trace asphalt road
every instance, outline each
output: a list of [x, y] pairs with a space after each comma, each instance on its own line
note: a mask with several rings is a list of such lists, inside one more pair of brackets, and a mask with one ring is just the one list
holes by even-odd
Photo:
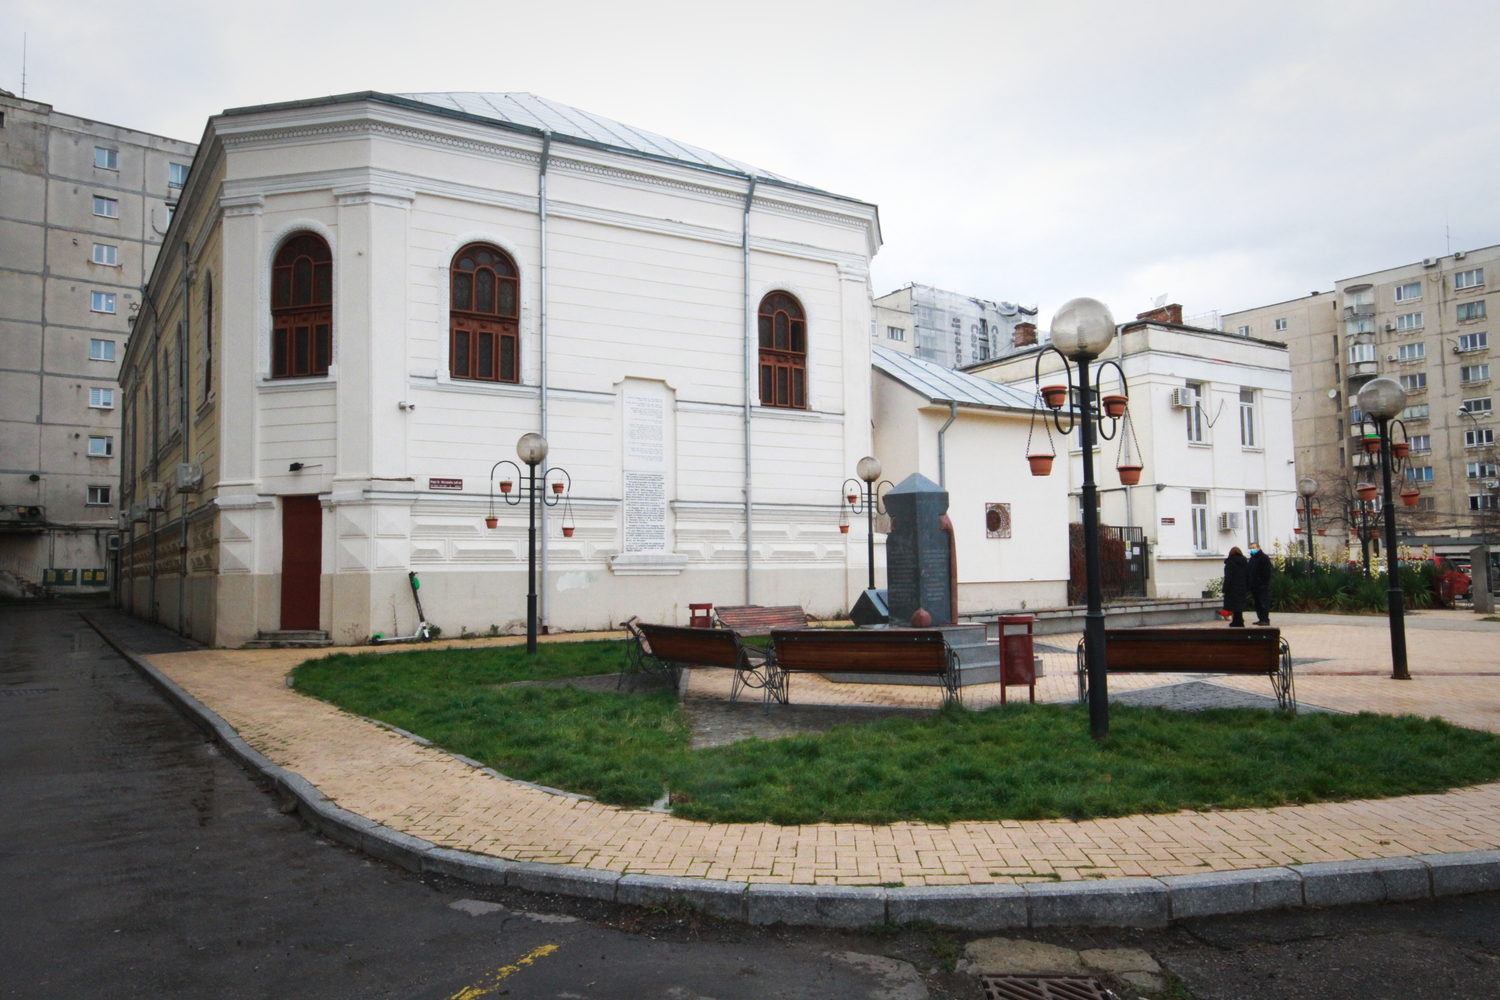
[[[877, 935], [746, 928], [692, 917], [420, 878], [324, 840], [278, 810], [276, 801], [172, 708], [78, 616], [78, 604], [0, 606], [0, 997], [91, 998], [527, 998], [723, 1000], [742, 998], [979, 998], [976, 982], [949, 971], [965, 937], [911, 929]], [[1024, 935], [1076, 947], [1143, 946], [1180, 978], [1172, 995], [1206, 1000], [1500, 998], [1500, 895], [1433, 902], [1200, 921], [1162, 931], [1062, 930]], [[183, 647], [161, 629], [130, 625], [129, 640], [146, 653]]]

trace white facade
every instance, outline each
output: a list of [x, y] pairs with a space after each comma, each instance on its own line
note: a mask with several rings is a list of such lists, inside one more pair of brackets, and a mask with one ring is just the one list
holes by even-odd
[[[525, 619], [526, 508], [494, 503], [500, 526], [488, 529], [490, 471], [525, 432], [543, 430], [551, 445], [548, 463], [572, 475], [570, 537], [563, 537], [563, 507], [547, 512], [542, 603], [552, 629], [604, 628], [631, 616], [685, 624], [688, 602], [800, 604], [816, 615], [844, 611], [863, 584], [863, 553], [851, 571], [850, 540], [838, 530], [839, 485], [870, 447], [869, 260], [880, 244], [875, 206], [833, 195], [526, 95], [362, 95], [231, 111], [212, 119], [164, 261], [188, 245], [194, 261], [189, 283], [213, 271], [220, 295], [213, 376], [181, 453], [204, 468], [204, 486], [183, 505], [183, 521], [215, 524], [194, 547], [180, 599], [162, 596], [159, 561], [135, 558], [134, 606], [221, 645], [237, 645], [281, 622], [282, 497], [316, 494], [323, 510], [320, 626], [341, 644], [378, 632], [408, 634], [416, 621], [406, 571], [420, 573], [425, 613], [447, 633], [515, 630]], [[463, 246], [484, 242], [509, 254], [519, 271], [519, 381], [513, 384], [456, 379], [449, 371], [450, 267]], [[273, 257], [288, 235], [318, 233], [333, 252], [333, 362], [326, 377], [272, 378], [269, 283]], [[806, 407], [760, 406], [755, 315], [764, 295], [791, 293], [806, 312]], [[139, 440], [131, 480], [136, 501], [164, 474]], [[175, 507], [135, 525], [137, 547], [154, 532], [175, 536]], [[185, 279], [159, 265], [152, 288], [164, 297]], [[645, 483], [633, 502], [647, 527], [627, 532], [627, 493]], [[137, 381], [149, 379], [149, 345], [130, 357]], [[188, 308], [187, 349], [201, 353], [194, 308]]]
[[[959, 614], [1011, 609], [1058, 607], [1067, 604], [1069, 503], [1065, 476], [1030, 477], [1025, 457], [1032, 396], [983, 379], [876, 347], [874, 388], [875, 454], [883, 463], [883, 477], [896, 484], [916, 472], [947, 488], [957, 553]], [[998, 530], [991, 531], [986, 519], [991, 505], [997, 505]], [[866, 524], [856, 517], [850, 533], [863, 539]], [[877, 569], [884, 547], [877, 543]]]
[[[1143, 472], [1138, 486], [1122, 487], [1117, 473], [1122, 437], [1100, 443], [1095, 451], [1095, 479], [1101, 493], [1101, 524], [1142, 527], [1150, 549], [1148, 595], [1154, 597], [1200, 597], [1222, 574], [1222, 561], [1232, 546], [1246, 547], [1253, 534], [1268, 551], [1287, 550], [1296, 539], [1295, 470], [1292, 439], [1291, 382], [1286, 345], [1162, 322], [1128, 322], [1102, 361], [1117, 360], [1130, 383], [1130, 414]], [[979, 374], [1034, 393], [1035, 349], [986, 367]], [[1066, 447], [1071, 521], [1081, 521], [1082, 454], [1075, 433], [1067, 442], [1058, 438], [1059, 467]], [[1058, 354], [1048, 352], [1042, 362], [1043, 382], [1061, 374]], [[1101, 387], [1104, 394], [1118, 392], [1118, 380], [1110, 369]], [[1191, 389], [1198, 402], [1184, 408], [1174, 391]]]

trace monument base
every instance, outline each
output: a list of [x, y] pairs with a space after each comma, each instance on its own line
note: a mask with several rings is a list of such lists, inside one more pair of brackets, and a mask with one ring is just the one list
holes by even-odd
[[889, 620], [888, 591], [879, 589], [866, 589], [861, 595], [850, 612], [850, 620], [860, 626], [885, 625]]

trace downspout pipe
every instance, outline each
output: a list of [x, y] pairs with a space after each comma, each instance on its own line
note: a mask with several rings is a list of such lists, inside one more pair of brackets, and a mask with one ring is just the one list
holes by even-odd
[[[178, 327], [177, 365], [178, 369], [178, 400], [180, 423], [180, 448], [179, 465], [190, 462], [190, 421], [188, 415], [188, 386], [191, 309], [191, 280], [188, 242], [185, 238], [181, 243], [182, 291], [181, 305], [182, 315]], [[185, 604], [188, 563], [188, 494], [184, 491], [180, 496], [179, 515], [180, 523], [177, 616], [177, 632], [186, 635], [187, 619]]]
[[938, 431], [937, 437], [938, 447], [939, 485], [946, 488], [946, 459], [945, 436], [949, 428], [957, 418], [958, 412], [958, 403], [950, 400], [950, 414], [947, 420]]
[[745, 525], [745, 602], [750, 605], [755, 604], [754, 581], [754, 567], [752, 409], [757, 386], [758, 346], [755, 317], [752, 311], [750, 276], [750, 216], [756, 185], [756, 178], [752, 175], [746, 175], [748, 183], [744, 204], [742, 227], [743, 310], [744, 322], [744, 410], [743, 433]]
[[[548, 278], [547, 271], [548, 249], [547, 180], [550, 157], [551, 131], [543, 133], [538, 185], [539, 243], [539, 315], [538, 338], [540, 360], [539, 369], [539, 433], [546, 439], [548, 432], [548, 342], [547, 338], [548, 294]], [[547, 508], [544, 503], [541, 507], [541, 532], [539, 578], [539, 629], [542, 634], [549, 633], [549, 593], [548, 582], [549, 560], [549, 534], [547, 526]], [[548, 466], [544, 457], [541, 469], [544, 482]]]

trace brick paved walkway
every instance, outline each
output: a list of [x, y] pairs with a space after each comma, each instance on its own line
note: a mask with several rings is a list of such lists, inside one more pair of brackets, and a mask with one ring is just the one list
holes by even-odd
[[[643, 873], [773, 882], [924, 885], [1175, 874], [1297, 863], [1500, 848], [1500, 783], [1434, 795], [1271, 809], [1141, 816], [1089, 821], [1018, 821], [870, 826], [837, 823], [784, 828], [768, 824], [707, 824], [546, 793], [491, 776], [286, 687], [285, 674], [310, 654], [298, 650], [202, 651], [150, 655], [153, 664], [227, 720], [257, 750], [311, 781], [339, 806], [444, 846], [511, 858]], [[1389, 681], [1385, 620], [1303, 615], [1277, 617], [1299, 661], [1298, 698], [1327, 708], [1440, 715], [1465, 725], [1500, 731], [1500, 626], [1451, 615], [1412, 618], [1409, 637], [1413, 682]], [[937, 702], [937, 690], [897, 685], [843, 685], [800, 674], [791, 681], [794, 703], [920, 705]], [[1071, 654], [1050, 654], [1038, 700], [1075, 697]], [[691, 695], [712, 697], [728, 687], [728, 677], [701, 670], [692, 677]], [[1112, 677], [1114, 689], [1162, 684], [1180, 677]], [[999, 699], [992, 685], [966, 689], [965, 700], [976, 707]], [[1268, 682], [1244, 677], [1221, 682], [1268, 694]], [[1047, 636], [1039, 640], [1069, 650], [1077, 637]], [[607, 636], [548, 636], [544, 642]]]

